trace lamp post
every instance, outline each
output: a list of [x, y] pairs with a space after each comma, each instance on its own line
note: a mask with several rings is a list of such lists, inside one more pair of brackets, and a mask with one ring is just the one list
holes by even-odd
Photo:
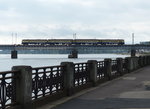
[[132, 33], [132, 45], [134, 45], [134, 33]]
[[131, 47], [132, 45], [131, 50], [131, 57], [135, 57], [136, 55], [136, 51], [134, 47], [134, 33], [132, 33], [132, 43]]

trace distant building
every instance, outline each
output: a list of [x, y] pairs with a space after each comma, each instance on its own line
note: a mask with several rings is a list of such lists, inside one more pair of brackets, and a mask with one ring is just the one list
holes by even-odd
[[146, 41], [144, 42], [140, 42], [141, 45], [150, 45], [150, 41]]

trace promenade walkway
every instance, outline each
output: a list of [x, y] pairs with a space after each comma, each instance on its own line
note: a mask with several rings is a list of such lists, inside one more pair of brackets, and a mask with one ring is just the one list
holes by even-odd
[[51, 104], [46, 107], [40, 108], [43, 109], [88, 109], [150, 109], [150, 66], [149, 66], [142, 68], [131, 73], [123, 76], [114, 80], [101, 84], [96, 87], [83, 91], [78, 94], [74, 95], [74, 96], [72, 99], [68, 100], [68, 98], [65, 98], [59, 101], [55, 102]]

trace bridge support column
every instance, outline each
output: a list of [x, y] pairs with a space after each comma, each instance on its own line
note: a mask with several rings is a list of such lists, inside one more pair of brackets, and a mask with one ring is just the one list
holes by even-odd
[[69, 53], [68, 58], [78, 58], [78, 51], [74, 49], [75, 50], [72, 50], [70, 54]]
[[86, 63], [88, 63], [88, 70], [90, 74], [90, 80], [93, 84], [93, 86], [96, 86], [97, 84], [97, 64], [98, 64], [96, 60], [90, 60]]
[[64, 67], [63, 71], [64, 75], [64, 86], [67, 92], [68, 97], [69, 96], [73, 95], [74, 91], [73, 92], [74, 84], [74, 63], [72, 62], [63, 62], [60, 64]]
[[117, 58], [117, 72], [121, 73], [119, 74], [122, 75], [123, 75], [123, 59], [121, 58]]
[[12, 71], [19, 71], [17, 74], [16, 72], [14, 76], [18, 79], [15, 80], [16, 88], [16, 102], [22, 107], [19, 109], [35, 109], [33, 105], [32, 104], [32, 67], [30, 66], [14, 66], [13, 68], [12, 66]]
[[105, 72], [105, 76], [109, 79], [107, 80], [111, 80], [111, 75], [112, 69], [111, 65], [112, 67], [111, 63], [111, 59], [109, 58], [104, 59], [105, 63], [104, 61]]
[[131, 57], [135, 57], [136, 55], [136, 51], [137, 50], [133, 49], [131, 51]]
[[12, 50], [14, 51], [11, 51], [11, 59], [17, 59], [18, 57], [18, 52], [16, 50]]

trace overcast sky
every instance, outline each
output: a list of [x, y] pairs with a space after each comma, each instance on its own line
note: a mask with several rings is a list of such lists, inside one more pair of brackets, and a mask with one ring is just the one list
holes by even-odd
[[[145, 41], [150, 40], [150, 0], [0, 0], [0, 44], [9, 43], [9, 44], [14, 43], [21, 43], [21, 40], [31, 38], [29, 39], [54, 38], [73, 38], [73, 33], [77, 33], [77, 38], [112, 39], [125, 39], [126, 43], [131, 43], [132, 33], [135, 33], [135, 42], [137, 43], [141, 41]], [[13, 38], [11, 37], [13, 32]], [[17, 42], [15, 37], [17, 36]]]

